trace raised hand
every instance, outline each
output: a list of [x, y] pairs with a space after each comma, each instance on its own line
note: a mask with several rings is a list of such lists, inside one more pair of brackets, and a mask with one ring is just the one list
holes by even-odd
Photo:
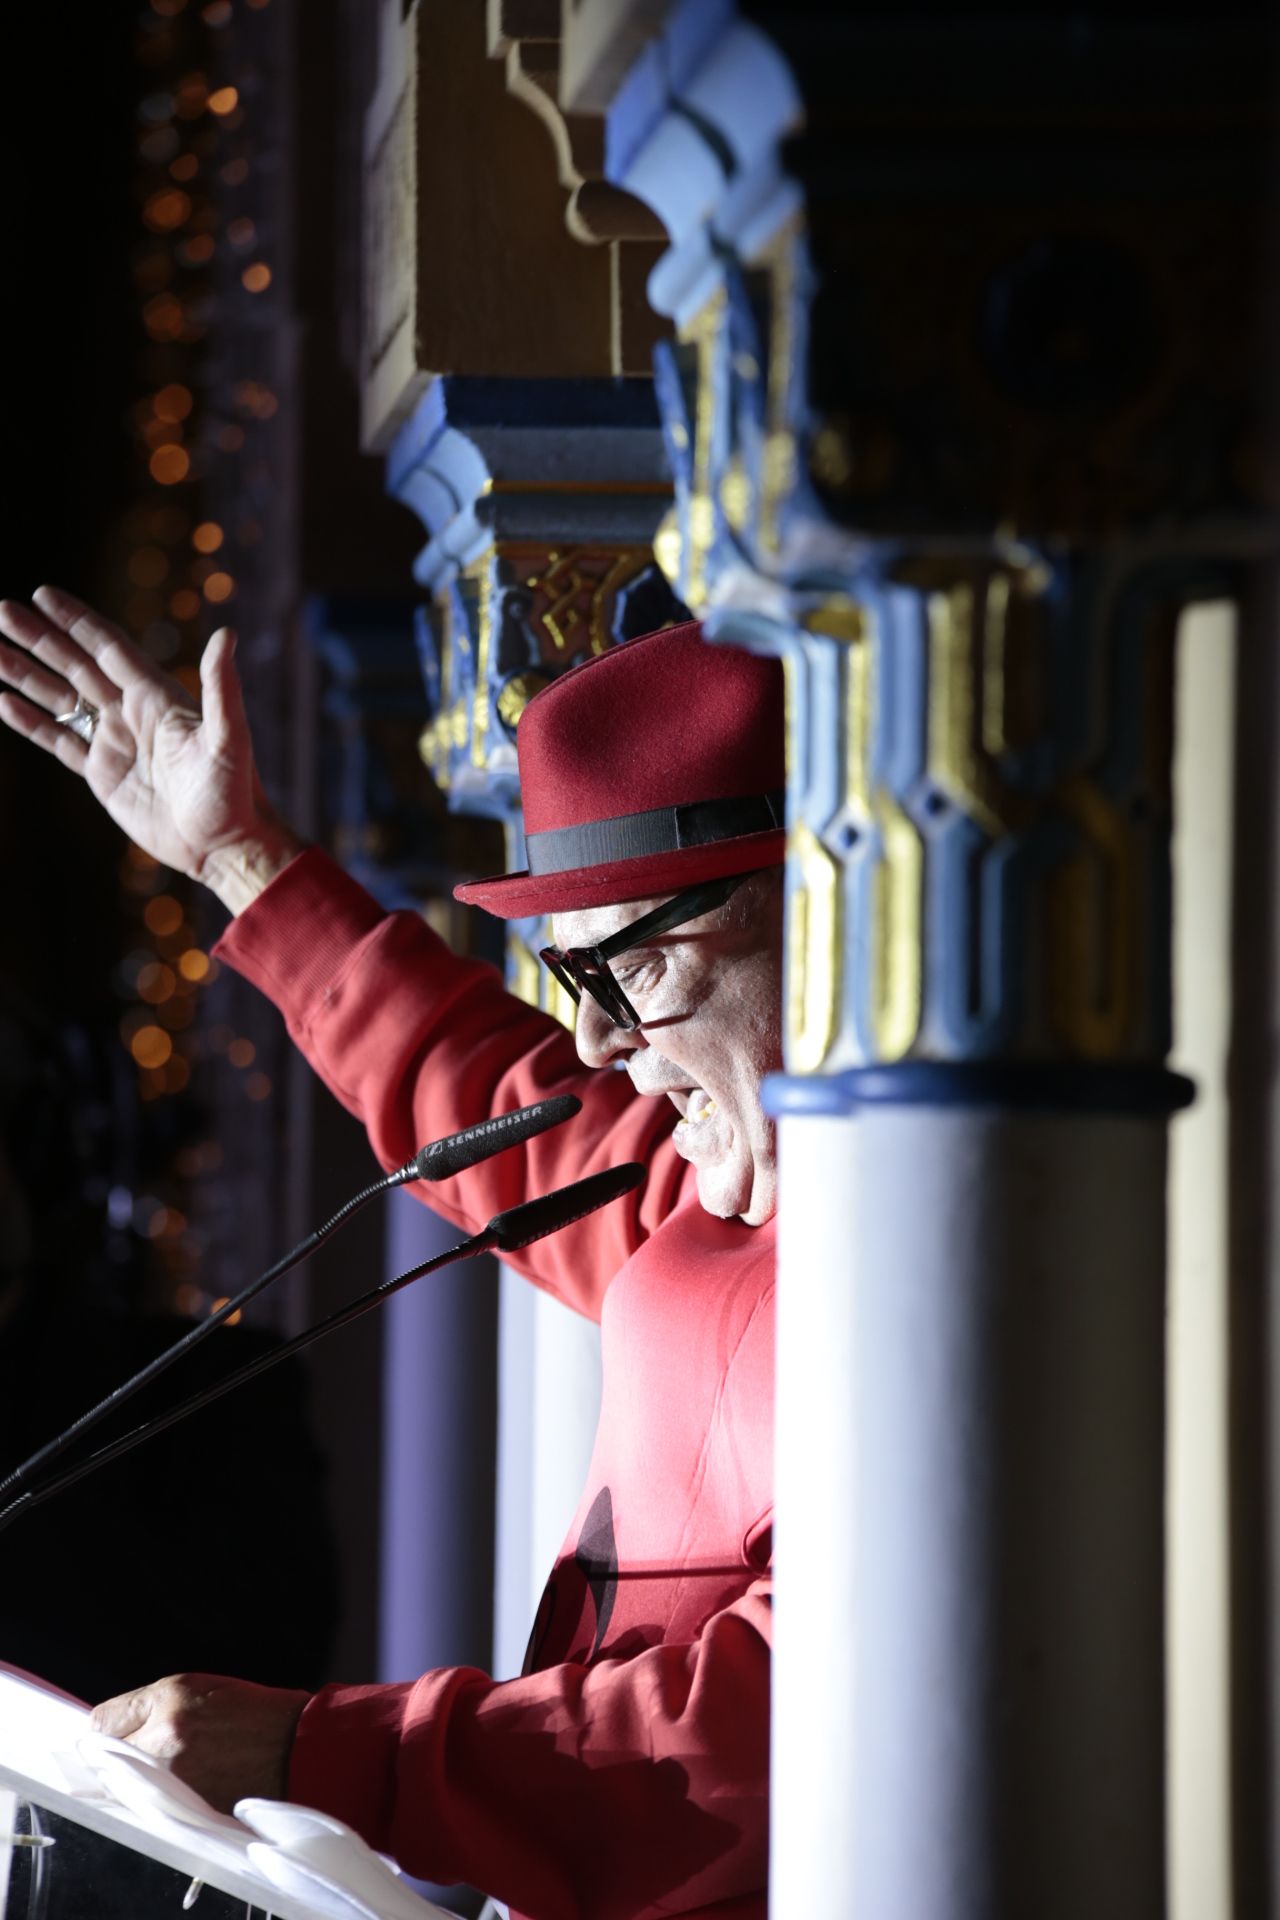
[[[202, 703], [198, 704], [119, 628], [61, 589], [41, 587], [31, 608], [10, 600], [0, 605], [0, 681], [11, 691], [0, 692], [0, 720], [78, 772], [121, 829], [157, 860], [211, 886], [234, 912], [247, 903], [302, 846], [267, 803], [257, 775], [234, 655], [234, 635], [224, 627], [210, 641], [201, 660]], [[85, 701], [99, 714], [88, 742], [57, 719], [75, 709]]]

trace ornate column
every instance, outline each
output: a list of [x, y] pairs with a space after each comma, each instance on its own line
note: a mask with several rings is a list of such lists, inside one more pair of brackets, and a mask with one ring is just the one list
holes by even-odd
[[[650, 299], [677, 322], [676, 344], [659, 352], [659, 393], [678, 495], [658, 553], [716, 640], [781, 652], [790, 689], [786, 1073], [770, 1089], [781, 1149], [772, 1912], [780, 1920], [826, 1910], [886, 1920], [1164, 1912], [1164, 1196], [1166, 1116], [1191, 1090], [1168, 1070], [1171, 649], [1177, 611], [1275, 543], [1261, 338], [1266, 99], [1262, 45], [1096, 19], [1085, 36], [1058, 24], [835, 23], [820, 10], [682, 9], [657, 22], [642, 6], [644, 50], [609, 87], [607, 174], [661, 212], [672, 243], [650, 278]], [[601, 0], [574, 10], [563, 65], [589, 91], [609, 68]], [[1211, 131], [1190, 169], [1173, 101], [1191, 98]], [[1227, 107], [1245, 88], [1257, 118]]]

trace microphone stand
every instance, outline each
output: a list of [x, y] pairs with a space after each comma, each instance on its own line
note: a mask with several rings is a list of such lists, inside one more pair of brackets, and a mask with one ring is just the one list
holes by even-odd
[[293, 1249], [104, 1398], [0, 1480], [0, 1501], [13, 1494], [43, 1467], [50, 1465], [78, 1440], [202, 1342], [270, 1285], [327, 1242], [351, 1217], [384, 1192], [418, 1179], [432, 1181], [448, 1177], [569, 1118], [581, 1108], [576, 1096], [555, 1096], [475, 1125], [425, 1147], [408, 1162], [352, 1197], [326, 1222], [306, 1236]]
[[484, 1228], [468, 1239], [366, 1292], [316, 1325], [185, 1400], [167, 1412], [144, 1423], [33, 1489], [28, 1489], [0, 1511], [0, 1532], [48, 1499], [228, 1393], [366, 1313], [409, 1284], [452, 1263], [490, 1251], [513, 1253], [571, 1224], [641, 1184], [646, 1170], [638, 1163], [624, 1163], [496, 1215]]

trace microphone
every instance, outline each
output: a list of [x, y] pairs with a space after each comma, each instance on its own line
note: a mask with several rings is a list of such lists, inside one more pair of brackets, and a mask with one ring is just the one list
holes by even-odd
[[423, 1147], [408, 1163], [351, 1197], [331, 1218], [245, 1287], [4, 1477], [0, 1479], [0, 1501], [23, 1485], [35, 1472], [59, 1458], [72, 1444], [159, 1376], [273, 1283], [328, 1241], [348, 1221], [381, 1193], [419, 1179], [437, 1181], [458, 1173], [563, 1122], [581, 1110], [581, 1102], [575, 1095], [559, 1095], [478, 1123]]
[[506, 1210], [493, 1217], [476, 1235], [369, 1291], [304, 1332], [193, 1395], [165, 1413], [143, 1423], [80, 1462], [27, 1491], [0, 1510], [0, 1532], [14, 1523], [20, 1516], [182, 1420], [369, 1311], [407, 1285], [447, 1265], [489, 1251], [514, 1253], [584, 1218], [601, 1207], [635, 1190], [645, 1179], [645, 1166], [631, 1162], [591, 1175], [547, 1195]]
[[433, 1182], [446, 1179], [493, 1155], [560, 1124], [580, 1111], [582, 1102], [574, 1095], [553, 1096], [513, 1112], [487, 1119], [422, 1148], [409, 1162], [388, 1177], [386, 1184], [395, 1187], [418, 1179]]

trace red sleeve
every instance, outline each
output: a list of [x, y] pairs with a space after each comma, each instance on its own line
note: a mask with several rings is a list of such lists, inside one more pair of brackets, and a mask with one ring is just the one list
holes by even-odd
[[686, 1171], [669, 1140], [676, 1118], [668, 1103], [636, 1097], [626, 1074], [583, 1068], [569, 1033], [551, 1017], [508, 994], [494, 968], [456, 956], [413, 912], [387, 913], [327, 856], [313, 849], [295, 859], [227, 929], [215, 952], [268, 995], [282, 1012], [293, 1039], [329, 1088], [365, 1124], [376, 1156], [387, 1169], [403, 1163], [425, 1142], [556, 1092], [574, 1091], [584, 1104], [577, 1118], [452, 1180], [410, 1190], [470, 1233], [505, 1208], [622, 1161], [639, 1160], [650, 1168], [644, 1187], [513, 1259], [512, 1264], [578, 1310], [597, 1318], [608, 1281], [678, 1202]]
[[399, 1686], [326, 1687], [304, 1709], [290, 1764], [289, 1798], [338, 1816], [419, 1878], [476, 1885], [540, 1920], [649, 1920], [763, 1893], [767, 1879], [771, 1574], [757, 1579], [734, 1605], [713, 1616], [695, 1643], [658, 1645], [627, 1659], [605, 1659], [590, 1668], [569, 1663], [509, 1682], [495, 1682], [473, 1669], [444, 1669]]

